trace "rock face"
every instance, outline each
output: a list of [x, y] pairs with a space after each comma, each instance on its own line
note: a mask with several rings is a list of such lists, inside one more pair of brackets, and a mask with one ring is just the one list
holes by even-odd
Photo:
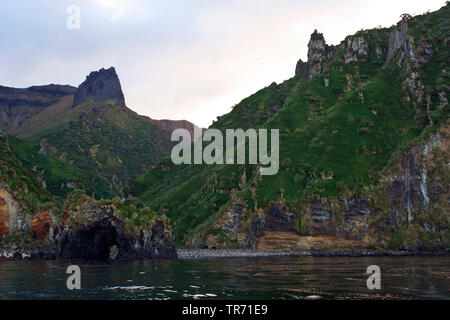
[[9, 233], [9, 209], [4, 199], [0, 198], [0, 237], [2, 237]]
[[329, 209], [323, 204], [319, 201], [316, 200], [311, 202], [309, 213], [310, 211], [310, 215], [312, 222], [312, 226], [310, 231], [311, 235], [315, 236], [320, 235], [336, 235], [336, 230], [335, 225], [332, 218], [333, 216], [331, 210]]
[[368, 198], [355, 197], [350, 199], [344, 199], [343, 220], [343, 225], [340, 232], [343, 237], [347, 239], [358, 240], [362, 240], [366, 237], [368, 229], [368, 221], [371, 216], [373, 211], [369, 204]]
[[97, 259], [102, 260], [107, 259], [111, 256], [116, 259], [145, 258], [176, 258], [176, 252], [173, 240], [171, 239], [169, 231], [160, 220], [156, 219], [153, 225], [149, 228], [142, 227], [139, 231], [133, 230], [127, 230], [125, 223], [114, 214], [114, 208], [111, 206], [99, 206], [86, 203], [83, 204], [79, 216], [74, 220], [67, 220], [61, 232], [55, 236], [56, 243], [58, 247], [58, 256], [68, 259], [74, 259], [78, 258], [87, 259]]
[[328, 46], [325, 41], [324, 36], [316, 30], [311, 34], [310, 40], [308, 44], [308, 60], [306, 63], [301, 60], [298, 61], [296, 68], [296, 76], [300, 75], [304, 77], [308, 80], [315, 76], [324, 74], [327, 69], [327, 62]]
[[390, 35], [389, 39], [389, 43], [387, 57], [387, 61], [391, 61], [395, 53], [399, 53], [399, 64], [401, 65], [405, 60], [413, 58], [414, 54], [412, 50], [412, 42], [408, 34], [408, 29], [406, 21], [402, 21], [397, 29], [393, 31]]
[[[423, 108], [426, 100], [425, 93], [425, 89], [422, 78], [421, 67], [432, 59], [434, 53], [432, 43], [423, 36], [419, 39], [414, 39], [408, 32], [408, 19], [404, 18], [391, 33], [389, 39], [387, 58], [387, 62], [392, 61], [402, 68], [402, 76], [403, 78], [402, 87], [406, 92], [404, 99], [405, 103], [413, 103], [417, 110]], [[430, 97], [427, 103], [430, 106]], [[430, 118], [430, 123], [432, 122]]]
[[20, 206], [13, 198], [11, 194], [4, 188], [0, 188], [0, 237], [7, 235], [13, 231], [22, 231], [27, 230], [27, 218], [25, 214], [21, 211]]
[[274, 231], [297, 232], [295, 224], [296, 219], [296, 215], [293, 213], [286, 212], [282, 210], [279, 205], [273, 205], [269, 210], [266, 215], [265, 220], [265, 230]]
[[81, 84], [76, 92], [74, 99], [74, 107], [87, 101], [91, 95], [96, 100], [115, 100], [124, 105], [125, 101], [118, 76], [114, 68], [112, 67], [108, 69], [101, 69], [98, 71], [91, 72], [87, 77], [85, 81]]
[[53, 224], [52, 218], [51, 215], [51, 210], [45, 210], [37, 213], [33, 216], [31, 223], [31, 231], [34, 238], [41, 241], [46, 240], [49, 236], [50, 230]]
[[350, 63], [355, 61], [356, 62], [360, 60], [367, 60], [368, 55], [369, 51], [368, 43], [366, 41], [363, 36], [357, 36], [355, 37], [348, 37], [345, 42], [344, 59], [345, 63]]
[[249, 249], [256, 249], [256, 246], [257, 242], [262, 235], [264, 231], [265, 221], [265, 217], [266, 216], [263, 215], [259, 216], [253, 216], [251, 219], [250, 225], [246, 232], [245, 238], [243, 243], [243, 247]]
[[[414, 147], [393, 167], [384, 179], [387, 183], [387, 191], [396, 223], [410, 221], [413, 219], [413, 213], [424, 212], [428, 210], [431, 202], [437, 202], [439, 199], [439, 194], [448, 194], [448, 184], [445, 190], [436, 191], [437, 182], [430, 179], [426, 162], [430, 160], [430, 156], [433, 150], [437, 148], [444, 151], [448, 155], [449, 150], [448, 145], [448, 137], [445, 139], [443, 133], [438, 133], [431, 138], [425, 143]], [[444, 169], [448, 171], [448, 167]]]
[[328, 47], [326, 44], [323, 34], [319, 33], [316, 29], [311, 36], [310, 40], [308, 44], [308, 77], [311, 78], [315, 76], [323, 74], [327, 67], [327, 51]]
[[234, 202], [233, 206], [228, 209], [227, 213], [227, 217], [226, 221], [223, 226], [223, 229], [226, 230], [233, 232], [235, 239], [237, 238], [237, 235], [240, 219], [243, 214], [245, 209], [245, 205], [239, 202]]
[[283, 232], [289, 234], [298, 234], [295, 223], [297, 218], [295, 214], [283, 210], [281, 204], [275, 204], [270, 207], [266, 214], [262, 214], [251, 217], [250, 224], [246, 232], [243, 242], [243, 247], [249, 249], [256, 249], [258, 242], [262, 235], [268, 232]]
[[[347, 64], [360, 61], [367, 61], [369, 54], [369, 45], [363, 34], [359, 34], [348, 37], [337, 46], [329, 46], [327, 45], [323, 34], [315, 30], [311, 36], [308, 46], [307, 62], [303, 62], [301, 59], [297, 62], [295, 75], [307, 80], [317, 76], [327, 75], [330, 61], [336, 58]], [[382, 48], [376, 47], [376, 51], [380, 59], [383, 53]], [[326, 86], [328, 86], [329, 79], [327, 79]]]

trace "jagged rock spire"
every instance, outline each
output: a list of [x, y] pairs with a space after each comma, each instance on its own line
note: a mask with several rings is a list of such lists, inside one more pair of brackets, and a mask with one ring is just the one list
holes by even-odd
[[317, 75], [322, 75], [326, 71], [327, 67], [327, 51], [328, 47], [322, 33], [319, 33], [316, 28], [311, 35], [310, 40], [308, 44], [308, 61], [306, 62], [299, 60], [296, 67], [296, 75], [300, 75], [305, 78], [309, 79]]
[[76, 93], [74, 98], [74, 102], [73, 106], [76, 106], [86, 101], [91, 96], [96, 100], [116, 100], [120, 103], [126, 104], [118, 76], [113, 66], [112, 68], [106, 69], [103, 68], [98, 71], [94, 71], [89, 74], [86, 79], [79, 87]]

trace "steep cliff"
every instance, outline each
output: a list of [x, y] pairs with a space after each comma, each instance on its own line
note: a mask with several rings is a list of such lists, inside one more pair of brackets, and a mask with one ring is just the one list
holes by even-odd
[[165, 218], [157, 216], [147, 209], [141, 210], [134, 207], [127, 207], [118, 200], [102, 202], [95, 202], [82, 195], [78, 195], [76, 199], [68, 199], [65, 213], [60, 225], [57, 226], [58, 231], [54, 233], [54, 240], [58, 249], [57, 255], [69, 259], [79, 258], [90, 259], [124, 259], [147, 258], [176, 258], [177, 254], [175, 249], [171, 231]]
[[[428, 249], [448, 247], [449, 213], [447, 208], [448, 182], [446, 178], [448, 150], [438, 146], [446, 144], [444, 132], [448, 129], [448, 20], [450, 4], [437, 11], [414, 17], [405, 14], [396, 26], [361, 31], [344, 39], [338, 46], [328, 46], [322, 33], [314, 31], [308, 45], [308, 62], [297, 62], [295, 77], [280, 84], [272, 84], [242, 101], [228, 114], [219, 118], [211, 127], [223, 130], [230, 128], [280, 129], [280, 171], [274, 176], [260, 176], [257, 165], [176, 166], [165, 160], [137, 180], [134, 189], [135, 194], [157, 211], [166, 213], [175, 223], [175, 232], [178, 241], [192, 247], [235, 247], [296, 249], [374, 247], [405, 249], [411, 248]], [[430, 167], [440, 168], [440, 178], [432, 178], [431, 170], [424, 170], [418, 156], [435, 152], [443, 155], [431, 157]], [[400, 167], [398, 174], [391, 173], [398, 162]], [[419, 221], [427, 221], [427, 227], [419, 227]]]

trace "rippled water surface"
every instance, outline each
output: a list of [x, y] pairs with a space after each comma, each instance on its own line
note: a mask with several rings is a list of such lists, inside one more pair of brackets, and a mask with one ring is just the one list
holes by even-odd
[[[83, 263], [56, 261], [0, 261], [0, 299], [310, 299], [314, 298], [331, 299], [424, 299], [450, 299], [450, 257], [379, 257], [361, 258], [340, 257], [336, 258], [243, 258], [164, 261], [160, 260], [110, 263]], [[71, 264], [77, 264], [81, 267], [82, 290], [71, 291], [66, 288], [66, 268]], [[376, 292], [368, 290], [366, 284], [367, 277], [366, 270], [369, 265], [379, 265], [382, 273], [382, 289]]]

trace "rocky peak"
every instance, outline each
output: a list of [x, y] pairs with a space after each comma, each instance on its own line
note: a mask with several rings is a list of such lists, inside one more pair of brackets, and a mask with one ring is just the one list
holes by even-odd
[[325, 74], [327, 67], [327, 56], [328, 46], [326, 42], [322, 33], [319, 33], [316, 29], [311, 35], [310, 40], [308, 44], [308, 61], [306, 62], [299, 60], [296, 67], [296, 75], [300, 75], [305, 78], [310, 79], [315, 76]]
[[308, 62], [313, 62], [316, 60], [321, 58], [325, 52], [326, 48], [326, 43], [323, 34], [318, 32], [319, 31], [315, 30], [314, 31], [311, 35], [310, 40], [308, 44]]
[[119, 79], [114, 67], [107, 69], [102, 68], [98, 71], [93, 71], [87, 76], [85, 81], [81, 84], [76, 92], [74, 99], [74, 107], [86, 101], [91, 95], [96, 100], [116, 100], [120, 103], [125, 104], [124, 96], [121, 87]]
[[311, 36], [310, 40], [308, 44], [308, 77], [311, 78], [314, 76], [323, 74], [326, 68], [327, 54], [327, 46], [323, 34], [319, 33], [316, 29]]

